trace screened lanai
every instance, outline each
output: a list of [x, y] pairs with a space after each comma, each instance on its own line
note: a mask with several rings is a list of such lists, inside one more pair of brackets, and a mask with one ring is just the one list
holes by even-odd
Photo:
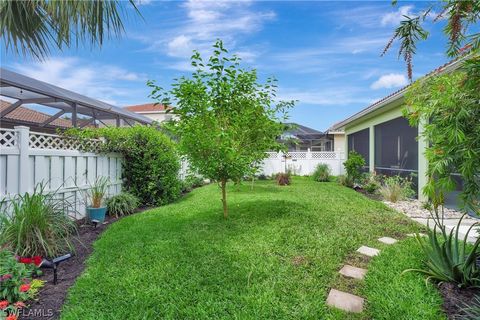
[[[51, 84], [31, 78], [26, 76], [0, 67], [0, 93], [2, 104], [0, 111], [0, 127], [6, 127], [20, 125], [34, 126], [40, 128], [59, 128], [59, 119], [65, 128], [66, 120], [69, 127], [102, 126], [121, 126], [139, 124], [151, 124], [152, 120], [143, 116], [112, 105]], [[23, 113], [18, 112], [23, 109]], [[13, 116], [16, 112], [18, 116]], [[38, 117], [39, 113], [43, 117]]]

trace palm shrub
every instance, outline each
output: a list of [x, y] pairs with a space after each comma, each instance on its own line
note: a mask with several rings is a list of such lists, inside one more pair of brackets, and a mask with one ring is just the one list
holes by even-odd
[[75, 223], [69, 216], [65, 214], [65, 209], [69, 206], [67, 200], [60, 200], [55, 192], [45, 192], [44, 186], [40, 184], [36, 186], [35, 190], [31, 193], [20, 194], [15, 196], [8, 205], [2, 206], [3, 211], [0, 215], [0, 245], [6, 245], [17, 254], [21, 256], [47, 256], [52, 257], [64, 252], [68, 249], [72, 249], [71, 238], [76, 229]]
[[323, 182], [328, 182], [330, 178], [330, 174], [331, 172], [330, 167], [326, 164], [318, 164], [312, 176], [314, 180], [314, 181]]
[[117, 217], [132, 214], [139, 205], [139, 199], [135, 196], [127, 192], [123, 192], [119, 194], [109, 198], [106, 201], [108, 213], [110, 215], [114, 215]]
[[353, 184], [360, 184], [361, 182], [362, 174], [362, 170], [366, 163], [364, 158], [358, 153], [354, 151], [350, 151], [348, 155], [348, 159], [344, 162], [344, 169], [345, 167], [347, 177], [351, 180]]

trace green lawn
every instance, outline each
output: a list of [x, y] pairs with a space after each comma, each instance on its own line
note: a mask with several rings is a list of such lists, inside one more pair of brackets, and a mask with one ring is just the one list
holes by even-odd
[[[337, 275], [344, 261], [364, 263], [354, 252], [360, 245], [369, 245], [381, 248], [376, 239], [381, 236], [401, 237], [420, 228], [402, 216], [386, 208], [382, 203], [370, 200], [352, 190], [333, 183], [318, 183], [305, 178], [294, 178], [292, 186], [278, 187], [271, 181], [256, 182], [253, 192], [248, 184], [229, 188], [230, 219], [222, 219], [220, 190], [215, 184], [197, 189], [176, 203], [125, 218], [111, 226], [95, 244], [95, 250], [87, 263], [87, 269], [70, 290], [62, 315], [63, 319], [260, 319], [437, 319], [441, 318], [440, 301], [436, 292], [425, 285], [422, 277], [411, 274], [405, 283], [393, 265], [420, 264], [421, 255], [414, 258], [409, 251], [416, 244], [407, 241], [397, 253], [392, 246], [370, 263], [376, 265], [364, 283], [350, 283]], [[346, 288], [367, 298], [369, 307], [363, 314], [353, 316], [326, 307], [325, 300], [331, 286]], [[415, 294], [410, 300], [421, 299], [423, 312], [413, 312], [418, 318], [389, 318], [381, 315], [386, 307], [393, 316], [403, 293], [408, 294], [411, 287]], [[380, 299], [385, 308], [370, 302], [370, 297]], [[382, 296], [379, 290], [388, 285], [389, 296]], [[387, 262], [379, 261], [389, 253]], [[396, 292], [395, 286], [401, 287], [401, 293]], [[412, 302], [411, 309], [419, 308]]]

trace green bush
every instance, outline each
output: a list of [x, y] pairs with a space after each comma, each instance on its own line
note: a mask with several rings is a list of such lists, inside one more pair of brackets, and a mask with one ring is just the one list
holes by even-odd
[[198, 175], [191, 173], [189, 173], [182, 182], [182, 192], [185, 193], [189, 192], [195, 188], [199, 187], [204, 185], [204, 178]]
[[318, 164], [312, 176], [314, 180], [314, 181], [323, 182], [328, 182], [330, 178], [330, 174], [331, 172], [330, 167], [326, 164]]
[[348, 155], [348, 159], [344, 162], [344, 166], [347, 174], [347, 177], [351, 180], [353, 184], [359, 184], [361, 183], [362, 173], [363, 167], [364, 167], [366, 163], [364, 158], [358, 153], [354, 151], [350, 151]]
[[8, 206], [0, 206], [4, 208], [4, 212], [0, 213], [0, 246], [3, 245], [7, 246], [18, 255], [27, 257], [34, 256], [52, 257], [72, 249], [71, 237], [75, 231], [76, 226], [72, 219], [65, 214], [65, 209], [68, 205], [65, 200], [59, 200], [59, 197], [54, 192], [44, 192], [44, 186], [38, 185], [32, 193], [27, 193], [13, 197]]
[[364, 180], [362, 188], [369, 194], [373, 194], [380, 188], [381, 184], [379, 176], [374, 172], [373, 173], [369, 173], [365, 174]]
[[379, 189], [379, 192], [383, 199], [390, 202], [395, 202], [407, 199], [415, 195], [415, 193], [412, 188], [412, 184], [411, 179], [407, 178], [403, 178], [397, 175], [389, 177], [386, 177], [383, 182]]
[[110, 215], [115, 215], [116, 217], [128, 215], [133, 213], [136, 208], [138, 208], [140, 202], [138, 198], [132, 194], [127, 192], [123, 192], [107, 199], [106, 203], [109, 216]]
[[131, 127], [109, 127], [96, 129], [92, 128], [84, 129], [69, 129], [63, 134], [76, 139], [87, 148], [86, 139], [95, 138], [105, 138], [105, 143], [102, 147], [103, 152], [117, 152], [123, 154], [125, 163], [123, 170], [124, 186], [125, 190], [138, 197], [143, 205], [150, 206], [170, 203], [178, 198], [181, 192], [181, 183], [178, 177], [180, 166], [179, 158], [174, 144], [169, 137], [152, 126], [145, 126], [138, 125]]

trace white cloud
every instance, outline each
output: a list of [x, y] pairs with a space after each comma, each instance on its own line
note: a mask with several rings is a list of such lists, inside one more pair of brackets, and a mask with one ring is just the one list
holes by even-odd
[[182, 34], [174, 38], [169, 42], [168, 43], [167, 48], [168, 46], [168, 55], [173, 56], [187, 56], [192, 53], [192, 47], [191, 38], [186, 36]]
[[[54, 57], [41, 62], [34, 62], [27, 64], [15, 64], [14, 67], [17, 71], [27, 76], [94, 98], [113, 104], [119, 104], [125, 101], [129, 101], [136, 96], [139, 96], [139, 91], [131, 87], [132, 83], [146, 81], [146, 75], [128, 71], [118, 66], [89, 63], [86, 61], [71, 57]], [[142, 94], [142, 99], [146, 99], [146, 95]]]
[[411, 16], [415, 15], [413, 11], [414, 6], [410, 5], [405, 5], [407, 6], [400, 6], [396, 11], [387, 13], [382, 16], [381, 21], [382, 26], [395, 26], [399, 24], [402, 20], [406, 20], [404, 16]]
[[384, 75], [382, 76], [371, 85], [372, 90], [373, 89], [390, 88], [400, 87], [404, 86], [408, 84], [408, 81], [405, 75], [396, 73], [389, 73], [391, 74]]

